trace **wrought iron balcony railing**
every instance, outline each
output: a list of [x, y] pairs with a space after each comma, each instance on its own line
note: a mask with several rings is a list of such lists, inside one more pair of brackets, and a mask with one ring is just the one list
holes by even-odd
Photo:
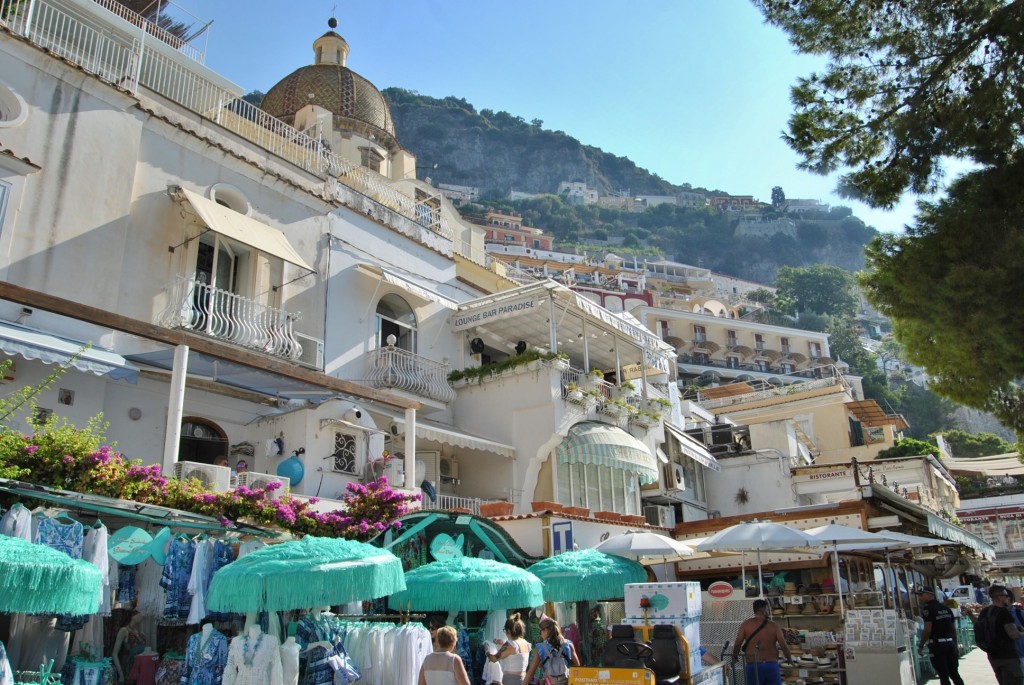
[[168, 306], [160, 316], [160, 324], [172, 328], [183, 328], [221, 340], [290, 360], [298, 360], [302, 354], [302, 348], [293, 330], [293, 324], [301, 315], [265, 305], [246, 297], [205, 284], [193, 278], [179, 277], [171, 286]]
[[447, 378], [450, 370], [448, 363], [440, 363], [391, 345], [371, 351], [369, 358], [369, 368], [367, 374], [367, 380], [373, 387], [400, 390], [444, 402], [452, 402], [456, 397], [456, 393]]

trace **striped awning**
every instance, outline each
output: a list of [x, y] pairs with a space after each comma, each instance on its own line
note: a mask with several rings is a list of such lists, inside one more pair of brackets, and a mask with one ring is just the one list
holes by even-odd
[[598, 422], [581, 422], [570, 428], [568, 436], [555, 448], [560, 464], [583, 464], [605, 466], [637, 474], [641, 485], [656, 482], [659, 476], [656, 458], [645, 444], [622, 429], [615, 426]]

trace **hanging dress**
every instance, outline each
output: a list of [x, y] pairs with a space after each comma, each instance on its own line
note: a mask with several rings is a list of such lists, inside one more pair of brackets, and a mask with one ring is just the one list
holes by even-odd
[[189, 638], [185, 653], [185, 660], [182, 674], [181, 685], [221, 685], [227, 662], [228, 648], [227, 638], [217, 630], [212, 630], [204, 644], [202, 632], [195, 633]]

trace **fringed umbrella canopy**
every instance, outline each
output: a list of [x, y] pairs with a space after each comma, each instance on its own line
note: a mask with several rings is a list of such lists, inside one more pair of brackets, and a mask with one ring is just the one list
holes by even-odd
[[400, 560], [390, 552], [368, 544], [351, 540], [308, 536], [303, 539], [269, 546], [251, 553], [217, 571], [213, 576], [208, 595], [208, 608], [213, 611], [247, 612], [264, 610], [273, 611], [318, 607], [383, 597], [405, 588]]
[[34, 613], [87, 615], [96, 613], [99, 609], [102, 575], [97, 567], [85, 561], [73, 559], [63, 552], [17, 538], [0, 535], [0, 613]]
[[459, 557], [429, 563], [407, 572], [405, 576], [406, 590], [390, 595], [389, 604], [393, 609], [423, 611], [466, 611], [506, 609], [515, 607], [538, 606], [544, 602], [542, 581], [530, 572], [512, 565], [490, 560], [471, 557]]
[[566, 552], [544, 559], [532, 565], [529, 570], [544, 582], [543, 594], [546, 601], [564, 601], [568, 602], [592, 600], [621, 599], [624, 595], [624, 585], [630, 583], [641, 583], [647, 581], [647, 573], [642, 565], [627, 558], [606, 554], [593, 549]]

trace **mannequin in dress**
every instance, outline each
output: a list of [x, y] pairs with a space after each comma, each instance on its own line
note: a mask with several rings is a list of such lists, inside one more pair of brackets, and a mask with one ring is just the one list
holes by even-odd
[[283, 672], [283, 681], [284, 685], [297, 685], [299, 677], [299, 657], [300, 647], [294, 636], [289, 636], [281, 646], [280, 650]]
[[117, 633], [113, 649], [114, 663], [117, 674], [118, 682], [124, 682], [134, 663], [135, 656], [141, 653], [146, 647], [147, 641], [140, 629], [142, 614], [137, 613], [132, 615], [127, 626], [122, 627]]
[[228, 652], [227, 664], [223, 676], [223, 685], [283, 685], [283, 675], [279, 640], [272, 635], [263, 633], [259, 625], [252, 625], [242, 634], [232, 639]]
[[157, 668], [159, 664], [159, 655], [152, 647], [147, 645], [140, 653], [135, 656], [131, 669], [128, 675], [129, 679], [137, 685], [155, 685], [155, 676]]
[[206, 620], [202, 626], [201, 631], [190, 637], [186, 648], [185, 661], [182, 672], [182, 685], [221, 685], [228, 655], [228, 647], [227, 638], [221, 633], [213, 628], [212, 623]]

